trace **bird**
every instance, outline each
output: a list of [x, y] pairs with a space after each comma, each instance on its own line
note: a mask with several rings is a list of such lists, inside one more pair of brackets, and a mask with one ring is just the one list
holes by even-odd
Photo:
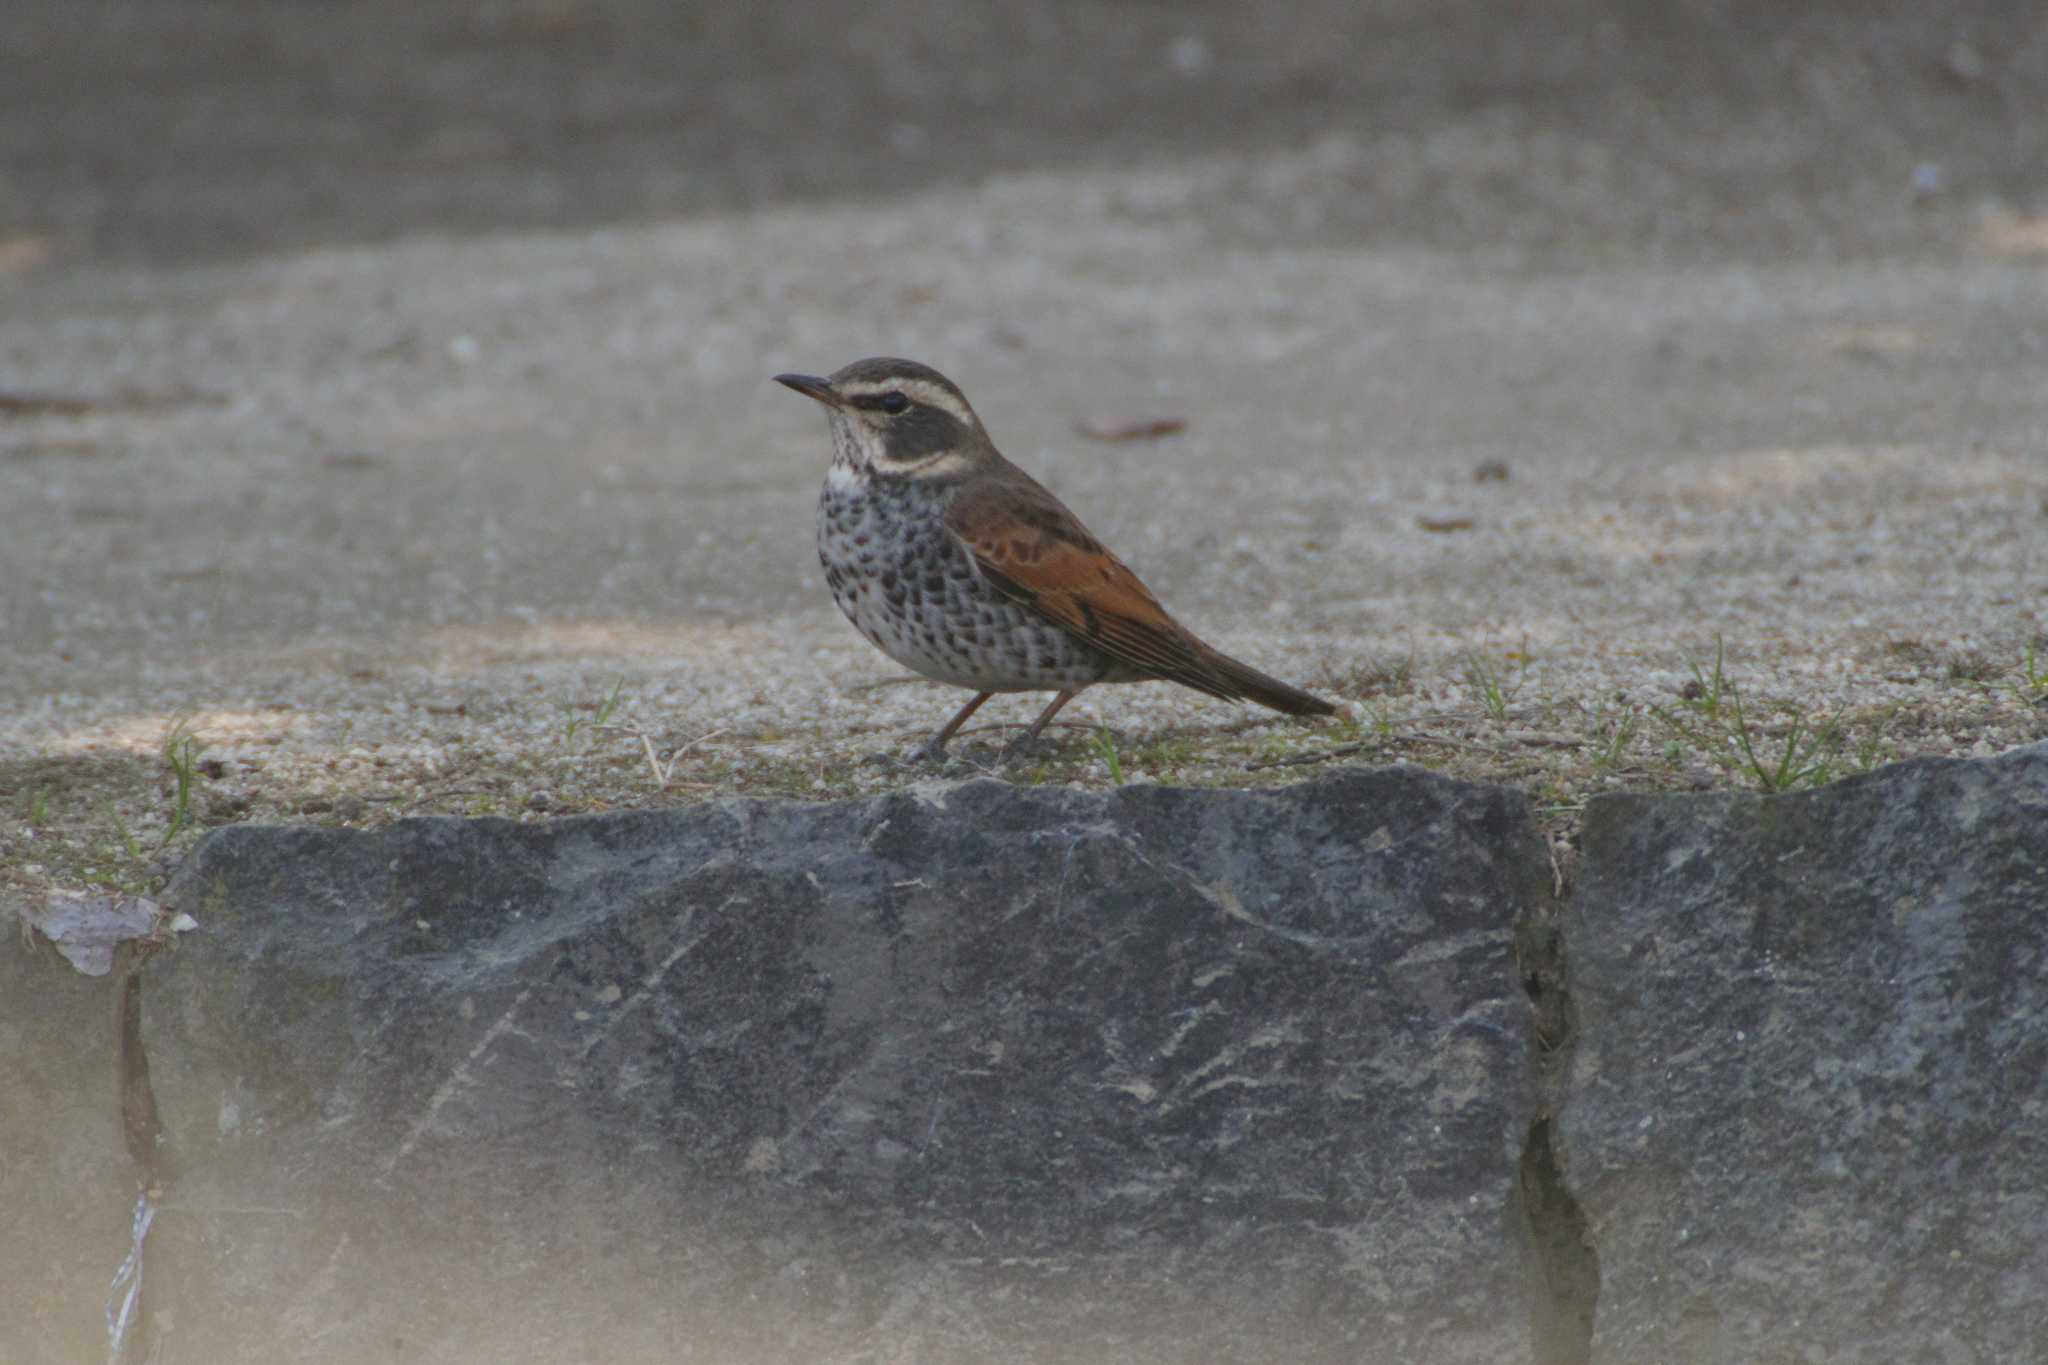
[[817, 505], [817, 550], [833, 600], [856, 629], [887, 656], [926, 677], [975, 693], [912, 757], [942, 761], [948, 740], [994, 694], [1050, 690], [1056, 694], [1004, 755], [1026, 752], [1057, 713], [1091, 684], [1167, 680], [1228, 701], [1248, 700], [1295, 717], [1326, 716], [1337, 710], [1331, 703], [1221, 653], [1175, 620], [1133, 571], [1105, 547], [1057, 497], [1001, 454], [959, 387], [927, 364], [891, 357], [861, 359], [826, 376], [784, 372], [774, 380], [826, 407], [834, 452]]

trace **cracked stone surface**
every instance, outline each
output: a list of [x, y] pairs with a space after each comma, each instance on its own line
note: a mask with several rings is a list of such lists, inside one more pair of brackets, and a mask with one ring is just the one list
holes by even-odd
[[[211, 835], [165, 893], [202, 926], [146, 966], [145, 1034], [173, 1174], [151, 1259], [153, 1301], [172, 1360], [562, 1359], [1152, 1361], [1520, 1360], [1524, 1316], [1501, 1244], [1526, 1046], [1509, 954], [1511, 921], [1550, 874], [1519, 794], [1385, 768], [1262, 794], [1137, 788], [1106, 794], [972, 782], [835, 805], [747, 802], [547, 823], [408, 821], [376, 833], [243, 827]], [[66, 1286], [29, 1274], [47, 1340], [88, 1342], [98, 1329], [96, 1292], [70, 1298], [82, 1321], [57, 1321]], [[103, 1285], [118, 1238], [116, 1198], [91, 1229], [37, 1229], [75, 1248]]]
[[[373, 832], [237, 826], [208, 836], [163, 898], [199, 924], [142, 967], [144, 1040], [163, 1132], [164, 1202], [148, 1257], [148, 1326], [167, 1360], [786, 1360], [1491, 1361], [2024, 1359], [2048, 1330], [2040, 1304], [2048, 898], [2048, 745], [1981, 761], [1919, 760], [1798, 796], [1615, 797], [1588, 811], [1577, 884], [1562, 902], [1522, 795], [1405, 769], [1351, 770], [1284, 790], [1085, 792], [970, 781], [827, 805], [755, 800], [543, 823], [416, 819]], [[15, 1292], [7, 1359], [75, 1360], [101, 1352], [104, 1287], [125, 1246], [135, 1179], [115, 1098], [117, 981], [79, 976], [49, 947], [0, 953], [0, 1026], [0, 1198], [29, 1234], [0, 1242], [0, 1275]]]
[[1595, 1360], [2013, 1361], [2038, 1358], [2048, 1335], [2048, 1140], [2048, 744], [1987, 761], [1915, 761], [1805, 795], [1602, 799], [1587, 812], [1581, 881], [1564, 924], [1581, 1035], [1560, 1128], [1566, 1177], [1584, 1208], [1603, 1268]]

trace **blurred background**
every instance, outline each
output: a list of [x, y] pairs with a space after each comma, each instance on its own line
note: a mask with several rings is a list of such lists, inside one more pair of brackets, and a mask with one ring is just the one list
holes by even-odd
[[1248, 157], [1327, 143], [1328, 174], [1286, 203], [1233, 205], [1243, 231], [1322, 240], [1714, 252], [1867, 251], [1919, 242], [1953, 212], [2036, 207], [2047, 149], [2048, 27], [2027, 0], [1858, 0], [1790, 5], [1761, 0], [1378, 0], [1287, 5], [1094, 3], [671, 4], [653, 0], [361, 0], [96, 2], [11, 1], [0, 35], [0, 231], [67, 256], [163, 259], [224, 256], [433, 231], [585, 227], [839, 195], [883, 199], [999, 173], [1063, 166], [1143, 166], [1225, 150]]

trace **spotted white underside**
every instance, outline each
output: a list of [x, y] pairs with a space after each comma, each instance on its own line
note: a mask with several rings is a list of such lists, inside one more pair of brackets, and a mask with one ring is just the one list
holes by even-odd
[[943, 525], [948, 494], [921, 480], [878, 476], [845, 459], [835, 459], [821, 492], [817, 524], [818, 550], [834, 600], [855, 628], [892, 659], [928, 678], [979, 691], [1028, 691], [1077, 687], [1118, 678], [1124, 673], [1110, 658], [1000, 594], [983, 576], [969, 552]]

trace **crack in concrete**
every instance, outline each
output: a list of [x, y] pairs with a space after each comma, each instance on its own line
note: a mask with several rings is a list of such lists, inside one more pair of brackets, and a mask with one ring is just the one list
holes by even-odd
[[1514, 968], [1529, 1007], [1530, 1042], [1529, 1077], [1535, 1112], [1524, 1139], [1510, 1196], [1510, 1223], [1522, 1251], [1528, 1302], [1531, 1354], [1535, 1365], [1590, 1365], [1595, 1316], [1601, 1285], [1601, 1263], [1584, 1212], [1570, 1188], [1556, 1146], [1556, 1119], [1567, 1099], [1568, 1080], [1579, 1033], [1561, 922], [1577, 888], [1560, 872], [1553, 849], [1546, 871], [1556, 874], [1547, 888], [1539, 874], [1514, 927]]
[[154, 1333], [143, 1270], [147, 1234], [172, 1173], [170, 1156], [151, 1079], [147, 1052], [142, 1033], [142, 968], [155, 944], [124, 944], [119, 952], [120, 978], [115, 1025], [118, 1105], [126, 1148], [138, 1169], [142, 1191], [135, 1218], [129, 1255], [115, 1275], [107, 1305], [112, 1365], [120, 1365], [132, 1356], [136, 1344], [153, 1339]]

